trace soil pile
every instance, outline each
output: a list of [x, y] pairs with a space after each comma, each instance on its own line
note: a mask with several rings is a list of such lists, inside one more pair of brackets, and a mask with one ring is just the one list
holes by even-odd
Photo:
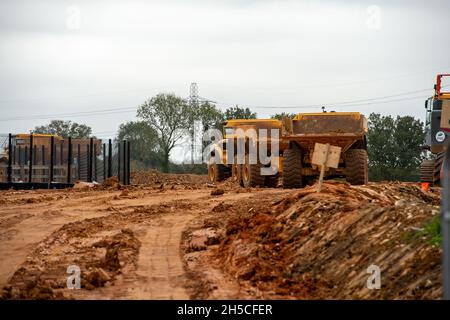
[[[424, 227], [439, 214], [439, 190], [432, 192], [422, 192], [417, 185], [404, 183], [371, 184], [367, 186], [351, 186], [347, 183], [326, 182], [321, 193], [315, 193], [315, 186], [308, 187], [273, 202], [271, 207], [256, 207], [246, 214], [241, 214], [230, 219], [226, 227], [226, 235], [217, 251], [226, 272], [248, 285], [264, 292], [266, 297], [362, 299], [435, 299], [441, 297], [440, 268], [440, 249], [431, 244]], [[368, 289], [367, 283], [374, 266], [379, 267], [381, 272], [381, 289]]]
[[156, 170], [151, 170], [147, 171], [143, 171], [133, 172], [131, 179], [132, 184], [159, 185], [163, 188], [166, 186], [182, 186], [186, 188], [193, 189], [197, 189], [203, 187], [207, 184], [208, 180], [207, 175], [183, 174], [170, 174], [162, 173]]

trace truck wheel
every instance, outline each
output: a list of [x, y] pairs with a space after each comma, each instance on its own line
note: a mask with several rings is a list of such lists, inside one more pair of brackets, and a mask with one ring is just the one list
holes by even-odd
[[298, 146], [294, 145], [289, 149], [284, 150], [283, 155], [283, 170], [282, 174], [283, 178], [283, 188], [300, 188], [304, 186], [302, 172], [301, 174], [302, 166], [302, 151]]
[[243, 166], [242, 164], [238, 164], [237, 167], [237, 174], [239, 185], [242, 187], [244, 187], [243, 176]]
[[218, 182], [223, 181], [225, 177], [225, 166], [222, 164], [216, 164], [214, 158], [211, 158], [210, 164], [208, 164], [208, 178], [211, 183], [214, 183]]
[[368, 160], [367, 151], [364, 149], [350, 149], [345, 152], [345, 173], [347, 182], [353, 185], [360, 185], [367, 184], [368, 180]]
[[435, 179], [434, 175], [435, 161], [433, 160], [423, 160], [421, 164], [420, 165], [420, 182], [427, 182], [433, 184]]
[[264, 186], [264, 179], [265, 177], [261, 175], [261, 166], [258, 162], [258, 164], [250, 164], [249, 161], [249, 157], [250, 156], [246, 155], [245, 162], [246, 163], [242, 165], [242, 176], [243, 186], [247, 188], [252, 187], [260, 186]]
[[232, 173], [233, 181], [237, 182], [240, 186], [243, 186], [242, 173], [242, 164], [236, 164], [236, 163], [232, 165]]
[[265, 179], [265, 186], [272, 188], [276, 188], [278, 185], [278, 176], [266, 176]]
[[233, 181], [238, 183], [241, 186], [243, 186], [242, 173], [242, 164], [238, 164], [237, 161], [237, 156], [234, 156], [234, 162], [232, 166], [231, 167], [231, 176], [233, 177]]

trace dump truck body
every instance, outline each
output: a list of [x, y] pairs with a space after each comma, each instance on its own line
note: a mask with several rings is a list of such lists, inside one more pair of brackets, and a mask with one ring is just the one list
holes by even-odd
[[[243, 147], [248, 153], [250, 141], [257, 144], [262, 140], [266, 143], [270, 153], [271, 139], [271, 130], [276, 130], [278, 134], [277, 141], [280, 145], [280, 147], [284, 147], [283, 143], [279, 138], [281, 133], [282, 125], [281, 121], [274, 119], [233, 119], [225, 122], [223, 129], [223, 139], [214, 145], [214, 150], [208, 164], [208, 174], [210, 182], [215, 182], [223, 180], [231, 176], [236, 181], [243, 185], [242, 176], [242, 165], [246, 159], [238, 159], [237, 155], [238, 151], [238, 146], [241, 142]], [[264, 139], [260, 135], [261, 130], [266, 130], [267, 135]], [[230, 143], [234, 144], [233, 149], [229, 147]], [[220, 159], [220, 163], [216, 163], [216, 158]], [[277, 160], [280, 167], [282, 161]], [[231, 161], [226, 161], [231, 159]]]
[[291, 146], [296, 145], [302, 150], [303, 175], [310, 176], [317, 175], [317, 168], [310, 164], [316, 143], [326, 144], [341, 147], [341, 157], [339, 161], [339, 167], [336, 169], [330, 169], [326, 175], [344, 174], [345, 164], [344, 156], [347, 150], [353, 147], [361, 149], [366, 149], [366, 145], [365, 136], [367, 132], [367, 119], [359, 113], [355, 112], [350, 113], [340, 112], [328, 112], [326, 113], [310, 113], [298, 114], [288, 125], [284, 120], [284, 132], [281, 138], [286, 142], [288, 142]]

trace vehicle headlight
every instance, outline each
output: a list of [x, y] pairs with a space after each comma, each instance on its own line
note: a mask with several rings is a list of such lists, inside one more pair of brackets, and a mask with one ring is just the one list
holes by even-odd
[[443, 142], [445, 140], [446, 136], [445, 132], [441, 131], [439, 131], [437, 132], [435, 137], [437, 142]]

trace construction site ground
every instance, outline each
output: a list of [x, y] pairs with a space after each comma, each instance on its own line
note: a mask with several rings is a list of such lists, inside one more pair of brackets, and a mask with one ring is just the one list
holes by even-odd
[[[214, 185], [208, 184], [206, 176], [161, 174], [155, 171], [134, 173], [131, 186], [121, 186], [112, 178], [104, 185], [93, 186], [78, 184], [71, 190], [0, 191], [0, 297], [4, 299], [438, 299], [441, 295], [440, 266], [440, 248], [434, 245], [425, 230], [440, 213], [440, 189], [422, 191], [416, 183], [371, 183], [366, 186], [351, 186], [343, 181], [326, 181], [321, 192], [317, 193], [314, 185], [299, 189], [265, 188], [244, 189], [229, 181]], [[76, 265], [81, 269], [81, 290], [67, 288], [68, 267]], [[381, 269], [381, 289], [368, 289], [369, 267], [374, 265]]]

